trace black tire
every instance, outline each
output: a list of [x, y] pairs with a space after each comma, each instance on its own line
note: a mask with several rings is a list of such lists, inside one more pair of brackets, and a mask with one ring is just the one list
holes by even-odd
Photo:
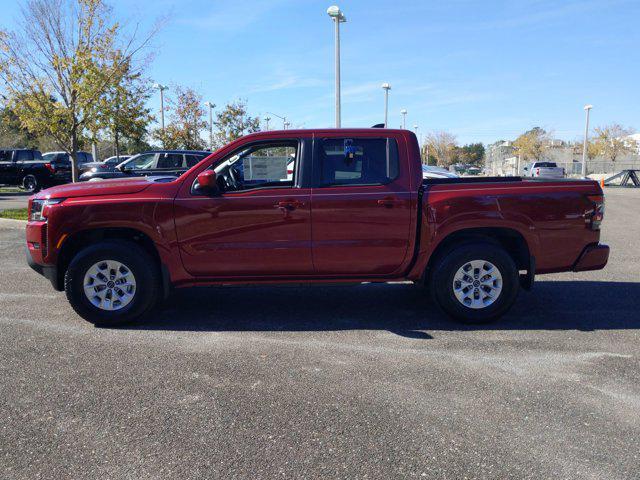
[[37, 178], [33, 175], [26, 175], [21, 182], [21, 188], [30, 193], [36, 193], [40, 190], [40, 186]]
[[[455, 247], [439, 258], [430, 277], [430, 290], [435, 302], [447, 315], [456, 320], [466, 323], [477, 324], [489, 322], [502, 316], [511, 308], [517, 297], [519, 289], [519, 274], [516, 264], [509, 254], [498, 245], [487, 242], [477, 241]], [[454, 289], [454, 280], [458, 271], [475, 260], [489, 262], [495, 266], [502, 277], [501, 290], [493, 302], [484, 307], [472, 308], [457, 298]], [[480, 284], [478, 292], [479, 303], [484, 303], [481, 296], [485, 295]], [[478, 285], [474, 283], [470, 290], [473, 298], [473, 291]]]
[[[68, 300], [74, 309], [81, 317], [97, 326], [104, 327], [113, 327], [123, 325], [141, 319], [151, 311], [158, 302], [161, 288], [161, 275], [157, 261], [142, 248], [133, 242], [113, 239], [115, 240], [106, 240], [86, 248], [77, 253], [70, 263], [65, 274], [65, 290]], [[93, 265], [104, 260], [114, 260], [123, 264], [130, 270], [134, 277], [136, 285], [132, 300], [120, 309], [109, 311], [99, 308], [92, 303], [84, 292], [84, 276]]]

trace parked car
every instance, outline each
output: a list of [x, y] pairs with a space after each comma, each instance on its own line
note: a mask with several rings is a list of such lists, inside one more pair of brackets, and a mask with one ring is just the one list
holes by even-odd
[[79, 173], [102, 171], [113, 171], [117, 165], [131, 158], [131, 155], [121, 155], [119, 156], [115, 156], [109, 157], [102, 161], [98, 162], [90, 162], [83, 164], [82, 168]]
[[114, 169], [98, 169], [86, 172], [80, 176], [80, 181], [90, 181], [101, 180], [134, 176], [148, 176], [152, 175], [171, 176], [178, 176], [212, 153], [207, 151], [173, 150], [156, 150], [142, 153], [134, 156], [117, 165]]
[[[418, 141], [413, 131], [386, 129], [321, 129], [254, 133], [236, 140], [176, 178], [154, 177], [107, 180], [98, 184], [77, 184], [55, 187], [33, 196], [29, 204], [30, 217], [26, 227], [27, 259], [32, 268], [49, 279], [56, 290], [63, 290], [77, 314], [97, 325], [113, 326], [141, 318], [174, 288], [202, 285], [297, 283], [344, 283], [408, 281], [426, 284], [437, 305], [452, 318], [470, 322], [484, 322], [500, 317], [514, 304], [520, 288], [531, 289], [536, 274], [603, 269], [607, 262], [610, 247], [599, 243], [604, 204], [599, 183], [589, 180], [535, 181], [514, 177], [423, 178]], [[291, 181], [286, 178], [289, 151], [297, 162]]]
[[[66, 152], [56, 151], [58, 152], [47, 152], [42, 155], [44, 160], [58, 166], [58, 168], [67, 170], [71, 173], [71, 164], [70, 155]], [[91, 153], [82, 151], [78, 151], [76, 155], [77, 161], [78, 173], [81, 174], [87, 164], [93, 162], [93, 157]], [[70, 173], [68, 181], [71, 181]]]
[[523, 170], [524, 171], [523, 176], [537, 178], [565, 178], [565, 172], [564, 168], [558, 167], [555, 162], [541, 161], [531, 163], [525, 166]]
[[422, 165], [422, 175], [424, 179], [433, 178], [458, 178], [459, 175], [444, 168], [435, 166]]
[[71, 174], [69, 166], [55, 160], [45, 159], [39, 150], [29, 149], [0, 148], [0, 184], [20, 187], [29, 192], [36, 192], [43, 188], [61, 184], [71, 181]]

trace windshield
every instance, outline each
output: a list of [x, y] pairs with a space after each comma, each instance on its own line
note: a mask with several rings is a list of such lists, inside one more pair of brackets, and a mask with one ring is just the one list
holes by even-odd
[[151, 169], [154, 165], [154, 161], [156, 156], [155, 153], [151, 153], [147, 154], [141, 154], [121, 163], [126, 169], [136, 169], [134, 170], [143, 169]]

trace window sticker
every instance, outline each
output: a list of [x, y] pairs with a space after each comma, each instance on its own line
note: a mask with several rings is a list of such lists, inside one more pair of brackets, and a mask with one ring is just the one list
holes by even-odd
[[287, 179], [287, 164], [291, 157], [283, 156], [250, 156], [243, 159], [243, 172], [245, 181], [261, 180], [266, 181], [275, 181]]

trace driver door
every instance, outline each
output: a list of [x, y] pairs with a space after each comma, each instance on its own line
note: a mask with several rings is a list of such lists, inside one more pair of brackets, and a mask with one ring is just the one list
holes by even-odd
[[260, 141], [241, 147], [214, 165], [221, 191], [214, 195], [205, 195], [193, 190], [178, 196], [175, 201], [176, 228], [181, 256], [185, 269], [194, 276], [222, 278], [245, 277], [301, 276], [313, 274], [311, 251], [310, 191], [296, 172], [288, 179], [288, 166], [294, 158], [294, 173], [300, 169], [305, 152], [310, 152], [310, 148], [303, 148], [304, 141]]

